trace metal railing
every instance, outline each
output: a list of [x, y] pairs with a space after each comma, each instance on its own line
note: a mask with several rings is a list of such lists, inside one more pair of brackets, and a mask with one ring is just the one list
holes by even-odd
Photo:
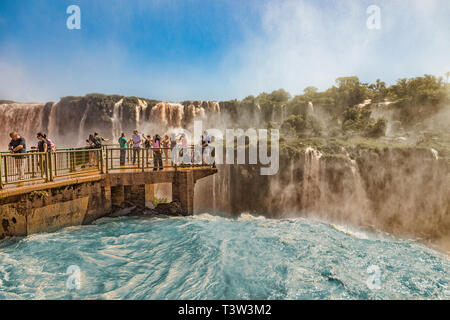
[[144, 171], [147, 169], [160, 170], [166, 168], [173, 168], [186, 167], [203, 166], [205, 165], [202, 160], [202, 148], [200, 147], [189, 146], [184, 148], [179, 147], [173, 148], [150, 148], [146, 149], [142, 148], [120, 148], [114, 147], [105, 149], [106, 154], [105, 163], [106, 173], [112, 170], [134, 169]]
[[54, 152], [30, 152], [18, 154], [0, 152], [0, 190], [7, 185], [16, 184], [20, 185], [25, 182], [51, 182], [56, 178], [69, 177], [87, 173], [107, 173], [113, 170], [131, 169], [141, 171], [148, 169], [159, 170], [166, 168], [174, 168], [211, 166], [205, 163], [204, 149], [200, 146], [195, 146], [168, 148], [123, 148], [106, 146], [99, 149], [72, 149], [58, 150]]
[[54, 178], [72, 176], [84, 173], [102, 172], [103, 168], [103, 162], [102, 160], [103, 154], [101, 149], [82, 149], [80, 150], [59, 150], [55, 152], [39, 152], [17, 153], [0, 153], [0, 189], [2, 189], [5, 185], [36, 181], [47, 182], [54, 181]]

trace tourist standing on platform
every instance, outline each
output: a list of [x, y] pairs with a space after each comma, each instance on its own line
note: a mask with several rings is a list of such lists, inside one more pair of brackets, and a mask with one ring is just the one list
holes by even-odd
[[175, 148], [177, 144], [177, 140], [175, 134], [171, 134], [170, 141], [170, 145], [171, 151]]
[[[88, 149], [95, 149], [95, 140], [94, 135], [90, 134], [88, 139], [87, 141], [87, 145]], [[96, 156], [94, 151], [90, 151], [89, 154], [89, 165], [94, 165], [96, 161]]]
[[47, 152], [55, 152], [57, 148], [56, 149], [56, 145], [52, 142], [52, 140], [47, 137], [46, 134], [42, 134], [43, 138], [46, 140], [47, 144]]
[[127, 140], [124, 133], [121, 133], [121, 137], [118, 140], [118, 141], [120, 148], [120, 166], [124, 166], [125, 165], [125, 161], [127, 144]]
[[43, 134], [39, 132], [40, 133], [37, 133], [38, 144], [37, 145], [38, 152], [47, 152], [48, 150], [48, 144], [47, 140], [45, 136], [45, 134]]
[[161, 143], [162, 143], [163, 150], [165, 157], [165, 159], [168, 166], [169, 163], [169, 149], [171, 146], [171, 142], [168, 135], [166, 134], [165, 134], [163, 139]]
[[[207, 131], [204, 131], [204, 133], [202, 136], [202, 164], [208, 163], [210, 162], [210, 158], [209, 158], [211, 154], [209, 153], [211, 152], [210, 148], [211, 138], [207, 133]], [[205, 151], [206, 149], [206, 153]]]
[[161, 139], [159, 135], [157, 134], [156, 134], [153, 140], [154, 140], [153, 145], [153, 150], [154, 166], [153, 170], [155, 171], [159, 169], [159, 170], [163, 170], [162, 156], [161, 145]]
[[[37, 135], [38, 142], [37, 147], [37, 151], [40, 153], [44, 153], [48, 151], [48, 143], [44, 133], [43, 135], [40, 131]], [[38, 155], [39, 163], [39, 167], [41, 171], [41, 175], [43, 178], [46, 174], [46, 170], [45, 169], [47, 165], [46, 162], [46, 156], [42, 155]]]
[[139, 162], [140, 156], [139, 152], [140, 150], [141, 143], [142, 141], [140, 135], [138, 134], [138, 130], [135, 129], [133, 132], [132, 138], [131, 138], [130, 142], [132, 142], [133, 148], [133, 166], [136, 162], [136, 158]]
[[188, 152], [187, 145], [187, 139], [185, 134], [183, 133], [182, 132], [179, 138], [179, 144], [181, 145], [181, 149], [179, 153], [179, 155], [182, 159], [182, 164], [189, 163], [190, 159], [189, 150]]
[[[12, 132], [11, 134], [10, 132], [11, 141], [9, 144], [9, 149], [12, 154], [25, 154], [26, 152], [26, 143], [25, 138], [21, 137], [17, 132]], [[18, 175], [18, 180], [24, 180], [25, 176], [24, 163], [25, 165], [25, 157], [23, 156], [14, 156], [15, 167], [17, 171]]]
[[146, 135], [144, 134], [142, 134], [142, 136], [144, 140], [144, 147], [146, 151], [146, 162], [148, 165], [149, 159], [150, 158], [154, 157], [153, 156], [151, 148], [153, 144], [153, 140], [151, 136], [151, 135], [144, 136]]
[[102, 148], [102, 144], [104, 140], [106, 142], [110, 140], [108, 139], [106, 139], [101, 136], [96, 132], [95, 131], [93, 138], [94, 138], [93, 141], [95, 148], [99, 149]]

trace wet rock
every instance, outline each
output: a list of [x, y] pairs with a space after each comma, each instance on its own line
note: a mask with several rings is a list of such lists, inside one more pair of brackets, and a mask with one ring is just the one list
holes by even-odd
[[155, 209], [153, 209], [154, 212], [155, 210], [157, 214], [171, 216], [186, 216], [189, 214], [184, 210], [182, 209], [181, 204], [181, 203], [177, 201], [173, 201], [169, 203], [162, 203], [157, 205]]
[[168, 216], [188, 216], [189, 214], [181, 207], [181, 203], [178, 201], [173, 201], [169, 203], [163, 203], [159, 204], [153, 209], [147, 208], [143, 209], [139, 208], [133, 208], [129, 215], [132, 216], [157, 216], [161, 215]]

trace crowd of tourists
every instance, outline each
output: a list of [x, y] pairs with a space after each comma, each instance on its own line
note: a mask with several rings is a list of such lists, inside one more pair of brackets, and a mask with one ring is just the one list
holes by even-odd
[[[195, 154], [195, 148], [191, 148], [193, 145], [188, 146], [188, 141], [184, 133], [178, 134], [164, 134], [162, 137], [158, 134], [153, 135], [143, 133], [139, 134], [138, 130], [134, 130], [130, 138], [126, 138], [123, 132], [117, 141], [120, 147], [120, 165], [125, 166], [127, 154], [130, 162], [135, 165], [142, 161], [141, 156], [142, 149], [145, 149], [145, 158], [148, 164], [149, 160], [153, 159], [153, 170], [163, 170], [164, 164], [169, 165], [169, 160], [172, 156], [174, 151], [182, 159], [181, 163], [194, 162], [194, 158], [199, 155]], [[18, 180], [24, 180], [25, 172], [25, 154], [27, 151], [26, 139], [16, 132], [10, 132], [11, 141], [8, 146], [9, 153], [14, 154], [14, 165], [17, 172]], [[37, 144], [31, 147], [31, 150], [39, 153], [39, 166], [43, 177], [47, 174], [45, 171], [47, 158], [40, 153], [54, 152], [56, 151], [56, 144], [44, 133], [40, 132], [36, 134]], [[88, 137], [85, 148], [90, 149], [101, 149], [104, 142], [110, 141], [96, 132]], [[202, 163], [204, 163], [203, 153], [206, 148], [210, 147], [211, 142], [211, 138], [205, 131], [200, 143], [201, 147], [201, 151]], [[89, 152], [89, 164], [95, 165], [99, 154], [96, 152]], [[186, 149], [190, 151], [186, 155]]]
[[[127, 150], [131, 150], [131, 157], [130, 161], [135, 165], [140, 159], [140, 150], [145, 148], [145, 159], [153, 159], [153, 170], [155, 171], [164, 169], [164, 163], [168, 164], [173, 152], [179, 152], [181, 157], [183, 152], [188, 146], [188, 141], [184, 132], [178, 135], [174, 134], [164, 134], [162, 138], [159, 134], [151, 135], [142, 133], [141, 135], [136, 128], [132, 134], [130, 139], [125, 138], [125, 133], [122, 133], [118, 141], [120, 148], [120, 164], [121, 166], [125, 165]], [[203, 150], [209, 146], [211, 142], [211, 137], [205, 132], [202, 138], [201, 145]], [[175, 147], [178, 150], [174, 151]], [[184, 163], [188, 161], [181, 161]]]
[[[16, 155], [14, 157], [14, 162], [16, 173], [17, 171], [18, 180], [24, 180], [25, 176], [25, 159], [24, 154], [27, 152], [26, 139], [16, 132], [11, 132], [10, 135], [11, 140], [8, 146], [9, 153]], [[48, 138], [46, 134], [40, 132], [36, 134], [37, 141], [37, 145], [30, 148], [34, 151], [36, 151], [41, 153], [52, 152], [56, 151], [56, 147], [52, 140]], [[39, 161], [39, 165], [42, 175], [45, 176], [46, 174], [45, 170], [46, 166], [46, 158], [41, 155], [38, 157]]]

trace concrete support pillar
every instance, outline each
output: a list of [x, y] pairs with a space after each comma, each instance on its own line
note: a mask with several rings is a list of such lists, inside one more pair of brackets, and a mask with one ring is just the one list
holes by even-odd
[[133, 185], [125, 186], [125, 201], [141, 208], [145, 208], [145, 185], [143, 184], [141, 185]]
[[112, 205], [119, 206], [120, 206], [124, 203], [125, 199], [125, 189], [123, 185], [119, 186], [111, 187], [111, 199]]
[[145, 184], [145, 207], [150, 208], [154, 208], [154, 184]]
[[172, 184], [172, 199], [173, 201], [177, 200], [180, 201], [182, 209], [186, 211], [188, 214], [192, 215], [194, 212], [194, 188], [195, 184], [193, 175], [193, 171], [178, 171]]

